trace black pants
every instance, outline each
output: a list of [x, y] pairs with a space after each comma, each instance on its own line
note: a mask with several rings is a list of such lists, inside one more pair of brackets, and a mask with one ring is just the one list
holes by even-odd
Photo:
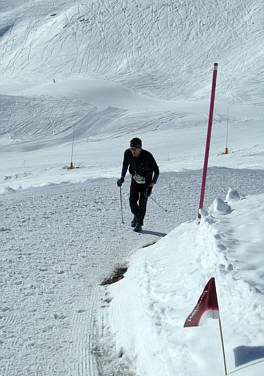
[[130, 199], [129, 197], [130, 206], [132, 213], [136, 216], [137, 222], [141, 224], [143, 227], [143, 221], [145, 216], [146, 210], [147, 200], [146, 189], [148, 185], [144, 184], [139, 184], [135, 182], [133, 178], [132, 178], [131, 182], [130, 191]]

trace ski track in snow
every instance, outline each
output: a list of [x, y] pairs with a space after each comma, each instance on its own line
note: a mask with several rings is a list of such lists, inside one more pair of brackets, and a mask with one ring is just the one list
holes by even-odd
[[[102, 375], [104, 365], [103, 355], [99, 359], [96, 355], [97, 342], [104, 333], [101, 320], [98, 315], [100, 300], [105, 292], [105, 288], [99, 287], [99, 283], [112, 272], [116, 265], [125, 264], [134, 250], [168, 232], [181, 222], [195, 218], [197, 211], [201, 178], [201, 171], [187, 171], [179, 173], [162, 173], [155, 189], [152, 196], [169, 211], [165, 213], [153, 201], [149, 200], [143, 235], [134, 233], [129, 226], [131, 216], [128, 206], [129, 179], [127, 178], [123, 188], [125, 226], [121, 224], [119, 192], [114, 179], [104, 179], [90, 180], [81, 184], [63, 184], [19, 191], [13, 194], [3, 194], [0, 198], [1, 217], [2, 221], [0, 230], [1, 248], [0, 284], [1, 288], [0, 325], [1, 332], [0, 349], [0, 375], [77, 375]], [[263, 193], [264, 170], [234, 170], [223, 168], [209, 168], [206, 195], [206, 206], [219, 194], [224, 198], [229, 186], [239, 189], [241, 195]]]

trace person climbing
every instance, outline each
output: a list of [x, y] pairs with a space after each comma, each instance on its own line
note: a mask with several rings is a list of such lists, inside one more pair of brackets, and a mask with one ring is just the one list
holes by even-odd
[[149, 151], [142, 149], [142, 141], [138, 138], [133, 138], [130, 142], [130, 148], [126, 150], [125, 149], [121, 176], [117, 181], [117, 186], [121, 187], [124, 181], [126, 173], [129, 166], [129, 171], [131, 175], [130, 195], [129, 200], [131, 211], [134, 215], [131, 225], [136, 232], [141, 232], [146, 211], [147, 200], [151, 193], [154, 186], [157, 182], [159, 175], [159, 168], [153, 156]]

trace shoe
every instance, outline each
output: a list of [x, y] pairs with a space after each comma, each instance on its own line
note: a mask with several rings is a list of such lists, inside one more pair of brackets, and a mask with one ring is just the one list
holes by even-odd
[[142, 227], [141, 224], [137, 223], [134, 229], [134, 231], [140, 233], [142, 231]]
[[133, 219], [131, 222], [131, 227], [135, 227], [137, 222], [136, 217], [135, 215]]

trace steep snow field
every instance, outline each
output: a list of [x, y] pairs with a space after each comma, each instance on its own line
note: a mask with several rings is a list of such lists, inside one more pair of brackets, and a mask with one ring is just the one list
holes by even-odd
[[[85, 180], [86, 176], [97, 177], [99, 166], [101, 177], [116, 176], [120, 169], [121, 152], [134, 133], [144, 138], [145, 146], [155, 149], [162, 169], [172, 171], [188, 168], [199, 168], [202, 164], [205, 127], [207, 121], [212, 67], [214, 60], [219, 64], [213, 145], [211, 156], [211, 164], [235, 168], [240, 166], [251, 167], [254, 159], [254, 168], [262, 168], [263, 140], [263, 79], [263, 51], [259, 46], [263, 44], [262, 22], [263, 16], [262, 2], [256, 1], [214, 1], [207, 5], [202, 1], [147, 1], [143, 3], [128, 1], [60, 1], [53, 2], [41, 1], [34, 2], [30, 1], [1, 1], [0, 63], [1, 113], [1, 160], [9, 162], [1, 165], [1, 174], [13, 188], [43, 185], [49, 182]], [[73, 176], [59, 169], [70, 162], [73, 134], [78, 145], [74, 150], [74, 162], [84, 168]], [[219, 156], [226, 146], [226, 129], [228, 124], [229, 130], [228, 146], [234, 153], [233, 158]], [[113, 161], [101, 156], [101, 149], [112, 152]]]
[[95, 75], [122, 82], [131, 87], [144, 92], [175, 98], [207, 98], [209, 85], [208, 76], [212, 62], [216, 60], [224, 67], [225, 79], [219, 84], [218, 95], [237, 101], [263, 102], [262, 90], [259, 86], [257, 77], [263, 70], [263, 51], [259, 47], [263, 42], [262, 22], [263, 18], [262, 0], [211, 1], [209, 5], [200, 0], [196, 1], [148, 0], [143, 2], [124, 0], [89, 1], [85, 2], [74, 0], [40, 1], [0, 1], [4, 5], [1, 17], [2, 31], [1, 47], [2, 51], [1, 70], [7, 80], [17, 78], [20, 84], [21, 78], [31, 86], [39, 82], [43, 84], [44, 79], [50, 82], [53, 78], [77, 75]]
[[[215, 275], [226, 346], [228, 369], [239, 375], [263, 375], [263, 282], [262, 251], [264, 247], [263, 230], [264, 159], [263, 94], [263, 28], [264, 8], [261, 0], [210, 1], [154, 0], [139, 1], [125, 0], [80, 1], [76, 0], [0, 0], [0, 207], [1, 213], [0, 236], [1, 242], [0, 369], [3, 376], [34, 375], [139, 375], [223, 375], [223, 368], [217, 323], [209, 320], [204, 327], [183, 329], [183, 324], [209, 278]], [[123, 188], [125, 224], [121, 224], [119, 193], [114, 180], [120, 175], [123, 152], [134, 135], [142, 138], [144, 147], [154, 154], [162, 173], [152, 195], [167, 212], [150, 200], [143, 234], [137, 235], [131, 231], [128, 203], [129, 177]], [[195, 222], [199, 198], [213, 64], [219, 62], [216, 98], [205, 207], [215, 201], [199, 227]], [[130, 264], [124, 280], [109, 289], [97, 285], [120, 264]], [[223, 213], [216, 197], [225, 198], [229, 186], [239, 191], [242, 200], [229, 202], [231, 210]], [[78, 169], [67, 171], [72, 156]], [[144, 244], [159, 240], [153, 247], [140, 249]], [[226, 145], [231, 153], [223, 155]]]

